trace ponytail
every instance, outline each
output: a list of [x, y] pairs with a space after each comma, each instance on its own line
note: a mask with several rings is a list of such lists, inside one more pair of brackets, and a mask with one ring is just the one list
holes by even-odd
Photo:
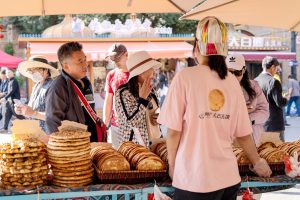
[[226, 65], [225, 58], [224, 56], [216, 55], [210, 55], [212, 56], [208, 56], [208, 64], [211, 70], [216, 71], [218, 74], [220, 78], [220, 79], [224, 80], [226, 77], [228, 73], [228, 70]]

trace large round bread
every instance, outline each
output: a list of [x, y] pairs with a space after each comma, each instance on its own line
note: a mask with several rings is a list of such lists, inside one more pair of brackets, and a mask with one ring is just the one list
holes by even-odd
[[89, 174], [93, 173], [94, 169], [93, 168], [89, 168], [91, 169], [77, 171], [71, 172], [66, 172], [65, 170], [57, 169], [53, 171], [54, 176], [76, 176]]
[[70, 139], [78, 139], [87, 138], [91, 136], [91, 133], [87, 132], [79, 131], [63, 131], [61, 132], [56, 132], [50, 135], [50, 139], [54, 138], [55, 139], [59, 139], [63, 140]]
[[89, 174], [82, 175], [72, 176], [66, 176], [56, 175], [55, 178], [56, 180], [67, 181], [76, 181], [74, 180], [78, 181], [85, 180], [93, 177], [93, 173], [89, 173]]
[[80, 147], [89, 145], [90, 147], [90, 143], [89, 141], [71, 142], [61, 142], [49, 141], [47, 147], [51, 149], [55, 149], [59, 148], [60, 149], [64, 149]]
[[138, 163], [136, 168], [137, 170], [146, 171], [150, 171], [163, 170], [165, 169], [165, 165], [160, 159], [156, 159], [150, 158], [152, 159], [144, 159]]
[[86, 156], [86, 158], [90, 157], [90, 150], [86, 149], [88, 150], [82, 151], [74, 152], [76, 151], [69, 153], [71, 152], [61, 152], [57, 153], [54, 151], [48, 151], [48, 154], [49, 158], [53, 157], [62, 158], [70, 158], [70, 159], [74, 157], [74, 158], [84, 156]]

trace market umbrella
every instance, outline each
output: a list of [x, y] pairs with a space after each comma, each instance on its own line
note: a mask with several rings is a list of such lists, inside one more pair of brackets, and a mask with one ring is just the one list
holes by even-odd
[[285, 29], [293, 31], [300, 31], [300, 0], [234, 0], [206, 0], [180, 18], [183, 19], [190, 19], [199, 20], [207, 16], [215, 16], [224, 22], [238, 24], [244, 24], [251, 25], [268, 27], [279, 28]]
[[[45, 15], [74, 14], [86, 14], [109, 13], [181, 13], [185, 11], [178, 6], [178, 5], [169, 0], [8, 0], [0, 0], [0, 16], [22, 16]], [[178, 0], [181, 1], [183, 2], [185, 0]]]
[[13, 69], [16, 69], [17, 68], [19, 63], [23, 61], [21, 58], [18, 58], [5, 53], [4, 52], [0, 50], [0, 67], [5, 67]]
[[170, 0], [168, 1], [173, 2], [174, 5], [178, 7], [185, 12], [189, 11], [190, 10], [195, 6], [201, 2], [203, 0]]

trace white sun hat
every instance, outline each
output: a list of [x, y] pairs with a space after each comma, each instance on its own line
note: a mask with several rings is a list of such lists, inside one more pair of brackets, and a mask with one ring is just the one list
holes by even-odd
[[18, 66], [18, 71], [24, 76], [28, 78], [32, 79], [32, 74], [30, 71], [30, 69], [36, 68], [40, 68], [49, 69], [51, 76], [51, 78], [53, 78], [59, 75], [59, 71], [55, 68], [48, 64], [48, 62], [47, 58], [41, 55], [34, 55], [36, 56], [31, 56], [28, 61], [25, 61], [21, 62]]
[[226, 62], [227, 68], [237, 70], [242, 70], [246, 65], [245, 60], [243, 55], [239, 54], [231, 54], [226, 57]]
[[130, 55], [127, 61], [127, 68], [130, 74], [128, 80], [129, 80], [134, 77], [139, 75], [148, 70], [152, 68], [155, 69], [159, 69], [162, 65], [160, 62], [156, 61], [152, 58], [151, 57], [148, 52], [144, 51], [139, 51]]

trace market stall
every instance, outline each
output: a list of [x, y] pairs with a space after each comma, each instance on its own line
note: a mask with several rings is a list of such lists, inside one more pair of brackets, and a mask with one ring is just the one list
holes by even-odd
[[[37, 123], [32, 121], [17, 121], [19, 125], [12, 128], [14, 141], [0, 144], [0, 178], [0, 199], [59, 199], [92, 197], [96, 199], [108, 198], [119, 199], [122, 195], [123, 199], [153, 199], [154, 185], [158, 186], [161, 191], [171, 196], [174, 190], [171, 185], [171, 181], [167, 173], [167, 154], [165, 141], [161, 140], [153, 146], [149, 150], [142, 146], [129, 142], [122, 143], [118, 149], [113, 149], [108, 143], [89, 143], [90, 133], [86, 132], [83, 125], [64, 121], [58, 132], [51, 135], [47, 146], [38, 140], [43, 137], [43, 132], [37, 127]], [[296, 155], [300, 150], [300, 141], [288, 143], [281, 143], [265, 142], [257, 148], [260, 156], [267, 160], [273, 171], [272, 178], [258, 178], [247, 166], [249, 161], [242, 150], [237, 147], [233, 149], [236, 156], [242, 178], [241, 188], [239, 194], [241, 194], [249, 188], [253, 193], [260, 193], [290, 188], [300, 183], [300, 176], [292, 178], [286, 175], [285, 166], [283, 162], [286, 156]], [[29, 124], [31, 128], [24, 130], [24, 124]], [[27, 132], [35, 132], [30, 134]]]

